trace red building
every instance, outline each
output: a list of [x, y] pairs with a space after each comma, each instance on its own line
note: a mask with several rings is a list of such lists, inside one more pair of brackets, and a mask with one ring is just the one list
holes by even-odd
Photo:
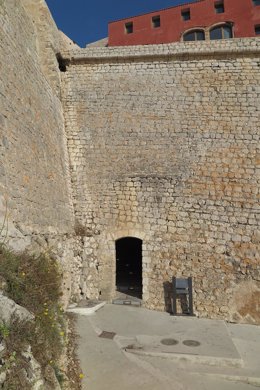
[[109, 35], [108, 46], [142, 45], [168, 43], [182, 41], [187, 41], [217, 39], [248, 37], [260, 36], [260, 0], [199, 0], [195, 2], [179, 5], [149, 13], [116, 21], [109, 23]]

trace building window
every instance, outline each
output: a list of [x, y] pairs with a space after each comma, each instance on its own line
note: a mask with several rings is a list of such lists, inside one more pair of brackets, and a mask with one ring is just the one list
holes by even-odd
[[156, 16], [152, 17], [152, 27], [155, 28], [159, 28], [161, 26], [160, 17], [161, 16]]
[[256, 25], [258, 26], [255, 26], [255, 33], [256, 35], [260, 35], [260, 25]]
[[211, 40], [226, 39], [231, 38], [233, 37], [232, 28], [231, 26], [226, 24], [227, 25], [223, 25], [215, 27], [210, 30], [210, 38]]
[[125, 23], [125, 32], [126, 34], [130, 34], [133, 33], [133, 22], [127, 22], [129, 23]]
[[185, 22], [186, 21], [191, 19], [190, 10], [191, 9], [185, 9], [181, 11], [182, 18]]
[[198, 41], [205, 40], [205, 35], [204, 31], [200, 30], [193, 30], [195, 31], [188, 32], [183, 35], [183, 40], [186, 41]]
[[215, 3], [215, 11], [217, 14], [224, 13], [224, 2], [222, 1], [218, 1], [216, 2]]
[[253, 0], [253, 2], [255, 6], [259, 6], [260, 4], [260, 0]]

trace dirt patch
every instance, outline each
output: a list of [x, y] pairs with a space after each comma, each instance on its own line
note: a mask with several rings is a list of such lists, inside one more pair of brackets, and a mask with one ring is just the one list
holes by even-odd
[[240, 308], [239, 313], [241, 316], [245, 317], [248, 315], [249, 315], [258, 323], [260, 323], [260, 313], [259, 309], [260, 295], [260, 291], [256, 291], [251, 294], [253, 295], [248, 296], [246, 301], [244, 305]]
[[232, 301], [230, 306], [233, 313], [232, 319], [237, 322], [245, 322], [255, 324], [260, 324], [260, 312], [259, 308], [260, 296], [260, 291], [257, 285], [254, 282], [248, 281], [247, 282], [241, 283], [238, 287], [234, 295], [233, 301]]

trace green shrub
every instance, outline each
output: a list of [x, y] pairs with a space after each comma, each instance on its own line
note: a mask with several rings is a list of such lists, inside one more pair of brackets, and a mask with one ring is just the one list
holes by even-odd
[[6, 294], [18, 304], [25, 307], [31, 312], [36, 313], [42, 308], [45, 303], [50, 304], [55, 304], [58, 302], [61, 295], [61, 275], [58, 269], [57, 263], [49, 254], [32, 255], [26, 252], [19, 254], [14, 253], [2, 245], [0, 248], [0, 274], [7, 282]]
[[[59, 303], [61, 295], [61, 283], [62, 277], [56, 261], [48, 254], [32, 255], [26, 252], [17, 254], [9, 250], [3, 245], [0, 246], [0, 274], [6, 281], [5, 293], [18, 304], [26, 308], [35, 315], [35, 319], [32, 321], [19, 322], [16, 318], [12, 319], [11, 324], [7, 328], [5, 324], [0, 325], [0, 335], [5, 338], [6, 348], [4, 359], [7, 365], [8, 371], [6, 385], [8, 389], [17, 388], [23, 388], [20, 382], [20, 374], [26, 366], [26, 360], [22, 354], [30, 345], [32, 349], [33, 356], [41, 365], [43, 372], [45, 367], [50, 364], [56, 367], [57, 379], [61, 381], [62, 373], [58, 367], [58, 363], [64, 346], [66, 342], [66, 323], [63, 310]], [[29, 384], [26, 386], [30, 389]], [[15, 353], [15, 361], [13, 358]]]
[[53, 367], [55, 374], [56, 377], [60, 385], [62, 386], [64, 382], [64, 376], [60, 369], [57, 365], [54, 364]]
[[0, 342], [1, 340], [1, 339], [5, 339], [9, 336], [10, 330], [7, 324], [3, 323], [0, 323]]

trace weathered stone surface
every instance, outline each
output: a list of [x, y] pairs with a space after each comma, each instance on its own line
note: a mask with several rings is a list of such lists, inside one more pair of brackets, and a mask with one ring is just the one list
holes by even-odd
[[30, 347], [28, 347], [28, 350], [22, 353], [23, 356], [26, 360], [28, 364], [26, 368], [25, 370], [24, 368], [24, 377], [25, 383], [28, 383], [28, 381], [31, 383], [33, 390], [41, 390], [45, 389], [45, 383], [42, 375], [41, 368], [40, 364], [37, 362], [32, 353]]
[[[20, 0], [9, 1], [3, 0], [0, 7], [1, 39], [0, 47], [1, 59], [1, 82], [0, 86], [1, 112], [4, 122], [0, 129], [0, 154], [2, 169], [0, 193], [5, 196], [9, 222], [13, 222], [24, 225], [25, 233], [64, 232], [72, 231], [74, 224], [70, 194], [67, 159], [62, 108], [58, 93], [52, 82], [56, 79], [56, 84], [60, 83], [60, 73], [56, 56], [59, 34], [55, 25], [50, 23], [51, 17], [44, 1], [32, 1], [40, 6], [33, 7], [32, 16], [26, 12]], [[26, 10], [32, 8], [29, 4]], [[26, 0], [25, 5], [30, 2]], [[43, 31], [39, 34], [38, 30]]]
[[[47, 365], [44, 371], [44, 378], [46, 382], [45, 386], [46, 390], [48, 390], [48, 388], [52, 390], [61, 390], [61, 388], [57, 379], [55, 375], [54, 369], [51, 366]], [[49, 387], [48, 385], [49, 383]]]
[[260, 283], [255, 283], [250, 281], [241, 282], [234, 292], [233, 298], [229, 305], [228, 310], [230, 317], [231, 321], [237, 322], [237, 315], [240, 319], [245, 319], [247, 323], [256, 324], [260, 324]]
[[45, 2], [41, 0], [2, 0], [0, 4], [0, 56], [1, 60], [0, 87], [0, 104], [1, 108], [0, 121], [0, 240], [17, 252], [27, 249], [32, 251], [51, 250], [57, 253], [60, 246], [58, 258], [64, 269], [64, 304], [68, 302], [71, 295], [80, 297], [79, 281], [82, 268], [78, 268], [79, 258], [74, 259], [74, 251], [78, 252], [78, 242], [74, 232], [74, 215], [71, 195], [68, 159], [62, 105], [60, 100], [61, 90], [61, 80], [59, 66], [56, 56], [60, 51], [60, 44], [67, 48], [71, 47], [69, 39], [59, 32]]
[[4, 383], [6, 379], [6, 373], [5, 372], [1, 372], [0, 375], [0, 385]]
[[26, 321], [31, 320], [34, 318], [33, 314], [28, 311], [28, 310], [21, 306], [16, 304], [14, 301], [5, 296], [3, 296], [0, 292], [0, 321], [9, 324], [12, 317], [16, 318], [20, 321]]
[[131, 236], [143, 239], [143, 296], [146, 306], [152, 309], [164, 309], [169, 296], [164, 287], [173, 277], [193, 277], [195, 311], [199, 316], [230, 319], [236, 312], [241, 321], [259, 321], [255, 295], [250, 298], [242, 288], [240, 298], [241, 306], [234, 302], [241, 285], [246, 282], [257, 290], [260, 263], [258, 235], [259, 225], [259, 127], [259, 67], [260, 39], [239, 39], [223, 41], [117, 48], [92, 48], [63, 52], [70, 63], [63, 78], [63, 96], [75, 209], [78, 222], [88, 230], [87, 248], [84, 259], [82, 286], [90, 294], [97, 295], [99, 291], [104, 299], [113, 297], [115, 289], [115, 239]]

